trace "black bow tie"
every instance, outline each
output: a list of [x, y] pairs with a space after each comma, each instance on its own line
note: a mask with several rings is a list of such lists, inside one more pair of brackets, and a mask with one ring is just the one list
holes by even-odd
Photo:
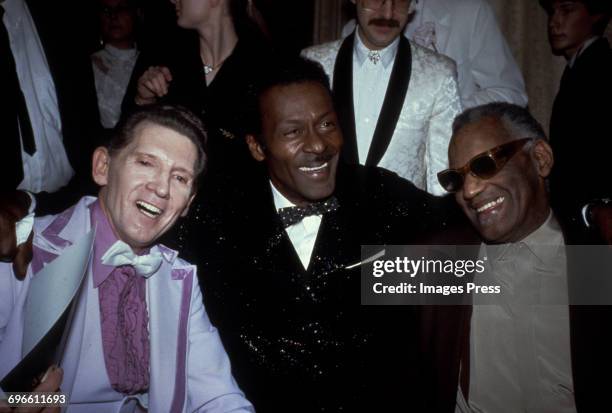
[[286, 228], [302, 221], [305, 217], [317, 215], [322, 215], [328, 212], [334, 211], [339, 208], [339, 203], [335, 197], [332, 197], [324, 201], [312, 203], [302, 207], [297, 206], [282, 208], [278, 212], [284, 227]]

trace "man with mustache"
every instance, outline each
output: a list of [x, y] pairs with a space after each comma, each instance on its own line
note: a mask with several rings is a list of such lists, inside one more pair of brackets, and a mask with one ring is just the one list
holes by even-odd
[[419, 188], [437, 195], [444, 193], [436, 179], [436, 173], [448, 166], [445, 153], [450, 139], [452, 121], [461, 109], [456, 79], [456, 68], [451, 60], [414, 43], [401, 35], [411, 14], [411, 0], [353, 0], [356, 6], [358, 24], [356, 30], [345, 39], [309, 48], [303, 51], [303, 56], [321, 63], [332, 82], [339, 118], [346, 139], [341, 156], [349, 163], [383, 167], [414, 183]]
[[[526, 106], [528, 101], [523, 77], [500, 28], [489, 0], [412, 0], [415, 4], [414, 10], [404, 31], [404, 35], [418, 44], [449, 57], [457, 63], [458, 83], [463, 108], [467, 108], [495, 101], [504, 101]], [[355, 21], [351, 20], [343, 28], [343, 36], [347, 36], [355, 29]]]
[[234, 375], [247, 396], [260, 411], [316, 412], [329, 411], [428, 411], [422, 405], [435, 386], [424, 377], [417, 379], [427, 358], [421, 353], [417, 309], [412, 307], [377, 307], [360, 305], [360, 268], [366, 258], [361, 256], [360, 245], [424, 243], [427, 236], [445, 223], [447, 216], [435, 198], [392, 173], [379, 168], [343, 164], [339, 158], [343, 139], [324, 70], [316, 63], [302, 58], [275, 63], [252, 99], [247, 140], [252, 157], [261, 163], [261, 168], [248, 187], [239, 181], [222, 198], [208, 192], [194, 207], [195, 220], [182, 230], [183, 251], [201, 267], [201, 281], [209, 315], [218, 328], [231, 360]]

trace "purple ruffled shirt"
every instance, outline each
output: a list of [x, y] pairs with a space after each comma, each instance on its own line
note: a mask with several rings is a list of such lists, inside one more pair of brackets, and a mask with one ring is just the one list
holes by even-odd
[[105, 365], [112, 388], [118, 392], [129, 395], [147, 392], [149, 387], [149, 363], [150, 345], [148, 327], [148, 316], [146, 300], [146, 281], [144, 277], [138, 276], [132, 266], [113, 267], [102, 263], [101, 258], [117, 239], [99, 202], [98, 200], [90, 206], [92, 226], [96, 226], [96, 238], [94, 244], [92, 271], [93, 275], [94, 289], [98, 287], [102, 336]]

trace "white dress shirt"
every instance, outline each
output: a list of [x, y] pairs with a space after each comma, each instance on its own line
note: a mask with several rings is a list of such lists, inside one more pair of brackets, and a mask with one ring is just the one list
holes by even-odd
[[365, 164], [372, 141], [386, 93], [399, 43], [399, 38], [385, 48], [377, 51], [381, 59], [375, 64], [368, 56], [371, 51], [364, 45], [358, 30], [354, 42], [353, 65], [353, 89], [357, 144], [360, 164]]
[[[323, 215], [307, 216], [301, 221], [285, 229], [296, 252], [299, 257], [304, 269], [308, 269], [309, 264], [316, 240]], [[273, 195], [274, 204], [278, 212], [282, 208], [291, 207], [296, 206], [280, 193], [270, 181]]]
[[55, 87], [38, 33], [25, 1], [21, 0], [5, 0], [2, 4], [5, 10], [3, 20], [8, 33], [21, 89], [25, 98], [37, 151], [31, 156], [22, 150], [24, 179], [17, 188], [30, 191], [34, 193], [44, 191], [52, 192], [67, 184], [74, 174], [63, 144], [61, 123]]
[[[528, 101], [523, 76], [501, 31], [494, 12], [487, 0], [418, 0], [415, 5], [415, 13], [413, 18], [407, 25], [404, 32], [407, 37], [420, 45], [447, 56], [455, 61], [457, 65], [458, 82], [462, 106], [466, 108], [497, 101], [504, 101], [526, 107]], [[355, 26], [355, 22], [351, 21], [343, 28], [342, 35], [346, 36], [351, 33]]]
[[539, 228], [519, 243], [492, 246], [482, 245], [480, 255], [488, 257], [486, 264], [488, 272], [502, 288], [503, 292], [520, 292], [521, 299], [526, 300], [527, 304], [508, 296], [493, 298], [494, 305], [474, 305], [471, 321], [470, 340], [470, 383], [468, 405], [459, 389], [457, 412], [466, 413], [576, 413], [572, 377], [570, 343], [569, 306], [559, 304], [568, 301], [566, 257], [563, 236], [557, 221], [551, 213], [547, 221]]
[[119, 120], [121, 113], [121, 105], [134, 67], [139, 53], [136, 48], [126, 49], [119, 49], [108, 44], [104, 48], [92, 54], [92, 63], [101, 121], [102, 125], [106, 128], [113, 128]]

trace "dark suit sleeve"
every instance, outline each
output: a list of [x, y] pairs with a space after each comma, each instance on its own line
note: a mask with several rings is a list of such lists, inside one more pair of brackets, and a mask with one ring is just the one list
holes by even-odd
[[54, 193], [37, 193], [37, 214], [56, 213], [75, 203], [79, 197], [95, 189], [91, 177], [91, 157], [96, 146], [101, 143], [102, 129], [100, 123], [92, 66], [89, 56], [95, 45], [95, 29], [97, 22], [93, 6], [77, 0], [65, 0], [58, 2], [49, 2], [45, 0], [29, 0], [27, 4], [36, 25], [54, 83], [62, 127], [63, 142], [71, 165], [76, 174], [65, 187]]
[[143, 51], [138, 58], [134, 68], [122, 102], [122, 110], [121, 117], [122, 119], [128, 116], [140, 107], [135, 102], [135, 98], [137, 95], [137, 88], [138, 80], [150, 66], [161, 64], [151, 55], [151, 52]]

